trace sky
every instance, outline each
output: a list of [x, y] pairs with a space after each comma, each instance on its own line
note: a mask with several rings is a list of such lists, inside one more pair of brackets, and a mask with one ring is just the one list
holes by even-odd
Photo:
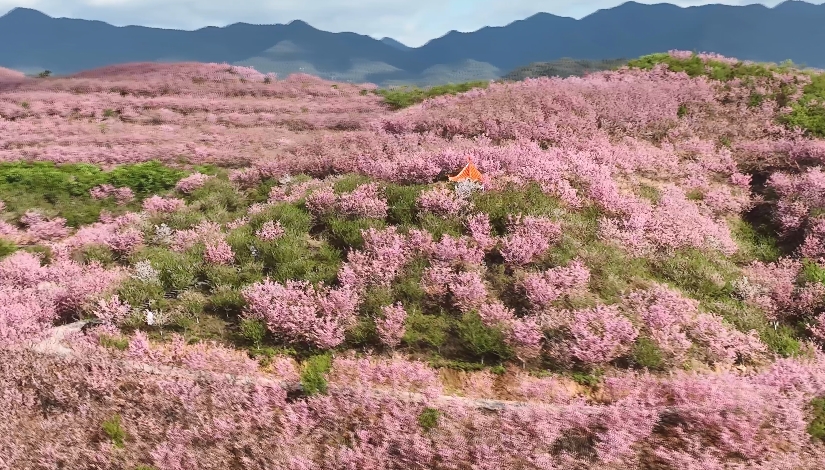
[[[278, 24], [300, 19], [319, 29], [334, 32], [350, 31], [378, 38], [389, 36], [409, 46], [417, 47], [452, 30], [467, 32], [486, 26], [503, 26], [514, 21], [542, 12], [579, 19], [597, 10], [617, 6], [626, 0], [169, 0], [0, 0], [0, 15], [16, 7], [34, 8], [53, 17], [65, 17], [104, 21], [117, 26], [133, 25], [192, 30], [207, 26], [224, 26], [238, 22], [258, 24]], [[773, 7], [782, 1], [720, 0], [713, 2], [690, 0], [670, 0], [666, 2], [685, 7], [713, 3], [736, 5], [760, 3]], [[636, 0], [640, 3], [662, 3], [662, 0]], [[822, 0], [809, 0], [811, 4]]]

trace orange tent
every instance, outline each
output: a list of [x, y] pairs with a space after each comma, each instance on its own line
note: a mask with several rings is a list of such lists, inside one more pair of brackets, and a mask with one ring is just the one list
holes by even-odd
[[454, 182], [458, 182], [467, 180], [471, 180], [479, 183], [483, 183], [483, 176], [470, 159], [467, 164], [456, 176], [449, 177], [449, 181]]

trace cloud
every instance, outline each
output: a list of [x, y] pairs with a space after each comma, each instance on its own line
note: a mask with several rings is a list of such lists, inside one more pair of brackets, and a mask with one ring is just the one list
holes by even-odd
[[[317, 0], [248, 0], [229, 2], [222, 0], [0, 0], [0, 13], [19, 6], [37, 9], [51, 16], [100, 20], [116, 25], [139, 25], [178, 29], [196, 29], [206, 26], [223, 26], [238, 22], [261, 24], [287, 23], [298, 18], [320, 29], [335, 32], [350, 31], [379, 38], [388, 36], [414, 47], [418, 46], [451, 30], [473, 31], [485, 26], [501, 26], [540, 12], [546, 12], [562, 16], [581, 18], [599, 9], [614, 7], [625, 0]], [[673, 0], [668, 2], [686, 7], [710, 3], [737, 5], [760, 3], [770, 6], [778, 4], [782, 0], [762, 1], [717, 1]], [[642, 3], [659, 3], [662, 1], [638, 0]]]

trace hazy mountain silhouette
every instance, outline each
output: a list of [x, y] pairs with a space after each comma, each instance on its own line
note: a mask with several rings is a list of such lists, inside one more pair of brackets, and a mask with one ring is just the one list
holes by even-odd
[[453, 31], [418, 48], [410, 48], [390, 38], [377, 39], [354, 33], [334, 33], [318, 30], [302, 21], [272, 25], [233, 24], [225, 27], [207, 27], [193, 31], [170, 30], [137, 26], [115, 27], [104, 22], [50, 17], [32, 9], [16, 8], [0, 18], [0, 65], [31, 73], [46, 69], [61, 74], [122, 62], [191, 60], [255, 66], [260, 71], [284, 74], [301, 71], [339, 80], [374, 81], [381, 83], [415, 82], [423, 84], [499, 76], [521, 66], [563, 58], [596, 59], [637, 56], [674, 49], [711, 51], [743, 59], [778, 62], [786, 59], [825, 69], [825, 6], [790, 0], [772, 8], [760, 5], [738, 6], [711, 5], [683, 8], [668, 4], [645, 5], [633, 2], [596, 12], [580, 20], [541, 13], [502, 27], [487, 27], [468, 33]]
[[392, 38], [388, 37], [381, 38], [381, 42], [401, 50], [408, 50], [412, 48]]

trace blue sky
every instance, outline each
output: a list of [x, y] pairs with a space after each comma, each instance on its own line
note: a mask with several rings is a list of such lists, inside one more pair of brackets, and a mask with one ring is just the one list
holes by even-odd
[[[377, 37], [390, 36], [408, 45], [416, 47], [451, 30], [472, 31], [485, 26], [501, 26], [539, 12], [545, 12], [576, 18], [581, 18], [599, 9], [615, 7], [625, 0], [317, 0], [37, 0], [0, 0], [0, 15], [15, 7], [25, 7], [37, 9], [51, 16], [101, 20], [118, 26], [137, 25], [181, 29], [195, 29], [206, 26], [223, 26], [237, 22], [264, 24], [286, 23], [295, 19], [302, 19], [317, 28], [333, 32], [350, 31]], [[712, 3], [739, 5], [758, 3], [773, 6], [782, 1], [725, 0], [713, 2], [685, 0], [667, 1], [684, 7]], [[637, 0], [641, 3], [662, 3], [661, 1]], [[812, 3], [821, 3], [821, 0], [808, 0]]]

